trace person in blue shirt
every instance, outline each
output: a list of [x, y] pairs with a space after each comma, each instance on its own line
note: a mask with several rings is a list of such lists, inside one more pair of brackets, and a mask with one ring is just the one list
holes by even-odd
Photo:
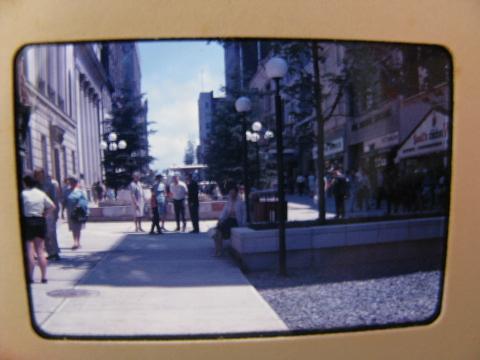
[[75, 250], [80, 248], [80, 242], [81, 230], [84, 228], [86, 220], [88, 216], [88, 200], [86, 195], [84, 191], [82, 190], [78, 181], [76, 178], [69, 178], [70, 189], [70, 193], [67, 198], [67, 210], [68, 222], [69, 230], [72, 231], [74, 243], [71, 250]]

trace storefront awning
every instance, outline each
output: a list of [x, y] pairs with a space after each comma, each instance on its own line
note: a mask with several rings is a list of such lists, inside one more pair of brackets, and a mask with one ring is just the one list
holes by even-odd
[[416, 127], [399, 148], [395, 161], [397, 162], [403, 159], [427, 155], [435, 153], [447, 151], [449, 143], [449, 122], [450, 120], [448, 114], [437, 110], [431, 110], [425, 117], [423, 121]]

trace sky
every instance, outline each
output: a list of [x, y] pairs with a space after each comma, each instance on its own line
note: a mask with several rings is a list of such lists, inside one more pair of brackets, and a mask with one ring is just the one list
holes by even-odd
[[224, 59], [223, 48], [218, 43], [201, 41], [152, 41], [152, 42], [138, 42], [142, 81], [142, 90], [148, 101], [148, 110], [147, 119], [152, 123], [149, 128], [156, 131], [153, 135], [149, 135], [150, 155], [157, 159], [150, 165], [153, 170], [162, 170], [174, 165], [182, 165], [187, 141], [191, 140], [197, 145], [199, 141], [198, 106], [199, 92], [205, 92], [214, 91], [214, 96], [224, 96], [220, 90], [224, 85]]

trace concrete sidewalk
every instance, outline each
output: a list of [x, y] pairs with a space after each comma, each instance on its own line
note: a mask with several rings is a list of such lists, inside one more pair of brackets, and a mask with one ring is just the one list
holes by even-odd
[[[287, 330], [286, 326], [229, 258], [212, 258], [213, 244], [205, 233], [197, 234], [169, 233], [162, 236], [130, 233], [133, 223], [89, 223], [82, 234], [82, 248], [76, 251], [69, 250], [72, 240], [65, 223], [59, 223], [58, 233], [62, 250], [62, 261], [49, 264], [48, 274], [49, 284], [33, 284], [31, 293], [35, 320], [40, 329], [50, 335], [59, 336], [115, 336], [210, 335], [278, 331]], [[204, 230], [213, 224], [202, 224]], [[171, 223], [166, 228], [174, 228]]]

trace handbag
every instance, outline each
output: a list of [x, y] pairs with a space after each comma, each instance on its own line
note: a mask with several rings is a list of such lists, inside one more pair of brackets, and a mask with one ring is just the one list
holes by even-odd
[[72, 220], [74, 220], [76, 222], [83, 223], [87, 222], [88, 218], [88, 216], [87, 212], [82, 205], [78, 205], [73, 209], [72, 214]]
[[[71, 217], [73, 221], [80, 223], [84, 223], [87, 222], [89, 213], [88, 208], [88, 201], [83, 194], [84, 193], [79, 193], [80, 196], [76, 198], [76, 203], [71, 213]], [[75, 195], [72, 191], [71, 196]]]

